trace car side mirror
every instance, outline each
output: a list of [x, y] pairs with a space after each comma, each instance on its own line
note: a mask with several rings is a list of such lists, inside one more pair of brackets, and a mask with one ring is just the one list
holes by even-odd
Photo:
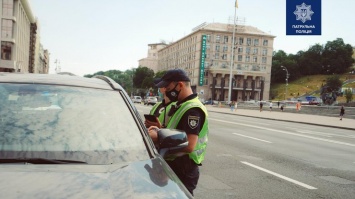
[[160, 129], [158, 132], [158, 138], [159, 154], [164, 158], [171, 154], [175, 154], [176, 153], [181, 152], [182, 149], [188, 146], [188, 141], [186, 133], [183, 131], [175, 129]]

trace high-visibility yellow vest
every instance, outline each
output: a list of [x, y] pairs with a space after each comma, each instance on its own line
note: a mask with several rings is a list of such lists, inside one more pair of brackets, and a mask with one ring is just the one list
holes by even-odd
[[194, 152], [189, 153], [189, 157], [197, 164], [200, 164], [204, 159], [205, 154], [208, 140], [208, 115], [207, 111], [205, 107], [200, 101], [197, 96], [196, 98], [187, 101], [181, 104], [180, 106], [170, 119], [167, 128], [172, 129], [176, 129], [182, 117], [186, 111], [192, 108], [200, 108], [205, 114], [205, 120], [201, 130], [200, 131], [198, 137], [198, 141], [193, 151]]
[[[164, 125], [164, 116], [165, 118], [165, 123], [167, 124], [169, 120], [169, 118], [168, 114], [170, 110], [172, 105], [177, 103], [175, 102], [171, 103], [170, 103], [160, 112], [159, 113], [158, 119], [161, 124]], [[153, 107], [150, 112], [150, 115], [154, 115], [154, 114], [156, 110], [160, 105], [163, 102], [160, 102], [156, 103]]]

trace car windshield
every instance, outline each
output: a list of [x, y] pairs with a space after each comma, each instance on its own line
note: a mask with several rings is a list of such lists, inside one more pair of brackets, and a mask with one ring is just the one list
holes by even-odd
[[118, 91], [62, 86], [27, 84], [0, 84], [0, 158], [39, 158], [69, 160], [81, 161], [91, 164], [106, 164], [135, 161], [148, 158], [148, 153], [136, 122], [133, 118], [131, 112]]

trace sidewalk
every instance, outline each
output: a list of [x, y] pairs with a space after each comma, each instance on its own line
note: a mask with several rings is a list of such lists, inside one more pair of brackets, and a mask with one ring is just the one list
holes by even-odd
[[239, 109], [233, 112], [227, 107], [219, 107], [212, 105], [206, 105], [207, 110], [210, 112], [215, 112], [228, 114], [232, 114], [250, 117], [261, 118], [282, 121], [295, 122], [309, 124], [322, 126], [329, 127], [339, 128], [351, 130], [355, 130], [355, 119], [342, 118], [344, 119], [340, 121], [339, 117], [333, 117], [316, 115], [302, 114], [292, 113], [273, 111], [269, 111], [267, 106], [261, 113], [259, 110]]

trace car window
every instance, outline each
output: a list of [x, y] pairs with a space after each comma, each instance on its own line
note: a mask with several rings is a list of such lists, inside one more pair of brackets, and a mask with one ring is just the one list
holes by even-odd
[[93, 164], [105, 164], [117, 162], [123, 162], [134, 161], [148, 158], [148, 153], [136, 122], [133, 118], [130, 111], [118, 91], [59, 86], [14, 84], [0, 84], [0, 156], [12, 158], [36, 157], [77, 160], [84, 161]]

